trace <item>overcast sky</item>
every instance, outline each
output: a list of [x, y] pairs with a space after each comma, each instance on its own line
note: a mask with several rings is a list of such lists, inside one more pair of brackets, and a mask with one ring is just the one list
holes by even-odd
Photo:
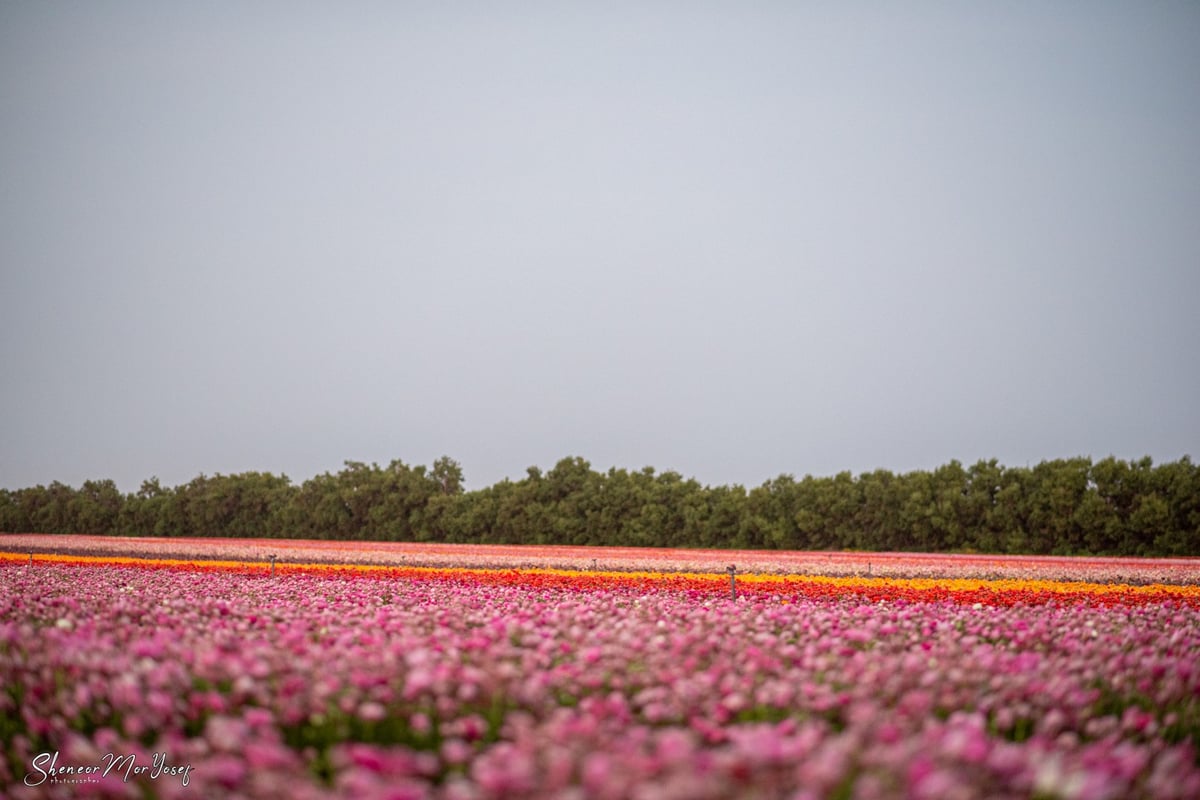
[[924, 469], [994, 457], [1010, 467], [1074, 455], [1169, 460], [1200, 453], [1200, 5], [1193, 2], [1062, 3], [110, 3], [4, 2], [0, 11], [0, 487], [111, 477], [127, 492], [152, 475], [173, 486], [204, 474], [267, 470], [301, 481], [352, 460], [428, 464], [444, 453], [460, 461], [471, 489], [577, 454], [597, 467], [674, 469], [703, 483], [757, 485], [777, 475]]

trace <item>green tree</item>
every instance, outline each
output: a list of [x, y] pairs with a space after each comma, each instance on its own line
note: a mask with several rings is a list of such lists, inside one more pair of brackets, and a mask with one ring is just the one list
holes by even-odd
[[12, 491], [5, 489], [0, 489], [0, 531], [11, 533], [19, 533], [32, 532], [33, 526], [26, 505], [22, 501], [22, 490]]
[[430, 472], [431, 478], [436, 482], [440, 494], [447, 495], [460, 495], [463, 491], [464, 475], [460, 464], [447, 456], [442, 456], [435, 461]]
[[857, 480], [860, 503], [853, 527], [856, 533], [850, 546], [863, 550], [890, 551], [903, 549], [899, 511], [901, 503], [901, 481], [888, 470], [879, 469], [860, 475]]
[[73, 488], [58, 481], [54, 481], [45, 487], [39, 485], [29, 491], [29, 513], [34, 532], [45, 533], [77, 533], [72, 507], [76, 492]]
[[158, 478], [155, 476], [142, 482], [137, 492], [126, 497], [122, 507], [119, 522], [119, 528], [122, 534], [137, 536], [161, 535], [160, 522], [163, 518], [172, 499], [172, 491], [162, 486]]
[[708, 504], [708, 511], [697, 545], [707, 548], [733, 547], [747, 512], [747, 491], [743, 486], [736, 485], [708, 487], [705, 493]]
[[71, 531], [88, 533], [96, 535], [110, 535], [117, 532], [118, 521], [123, 503], [123, 497], [112, 480], [89, 481], [85, 481], [69, 502], [70, 527]]
[[1200, 468], [1193, 464], [1189, 457], [1185, 456], [1177, 462], [1158, 465], [1152, 476], [1154, 491], [1167, 501], [1169, 517], [1166, 532], [1155, 538], [1154, 550], [1157, 555], [1173, 556], [1200, 555]]

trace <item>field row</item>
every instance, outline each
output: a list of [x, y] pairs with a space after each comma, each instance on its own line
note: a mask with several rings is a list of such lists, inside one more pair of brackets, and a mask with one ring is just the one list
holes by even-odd
[[279, 563], [514, 569], [547, 568], [573, 570], [639, 572], [723, 573], [731, 563], [744, 573], [843, 577], [960, 578], [1066, 581], [1139, 585], [1157, 583], [1200, 586], [1200, 558], [1153, 559], [1108, 557], [1085, 558], [913, 553], [817, 552], [556, 546], [478, 545], [401, 542], [354, 542], [286, 539], [166, 538], [23, 534], [0, 534], [0, 551], [19, 553], [166, 558], [182, 560], [222, 560], [267, 563], [273, 555]]
[[787, 602], [799, 599], [835, 599], [851, 595], [863, 601], [949, 602], [988, 605], [1042, 604], [1047, 603], [1097, 605], [1170, 603], [1200, 607], [1200, 586], [1157, 583], [1136, 585], [1038, 579], [922, 578], [764, 574], [643, 571], [574, 570], [538, 567], [521, 569], [354, 565], [341, 564], [162, 559], [69, 555], [22, 555], [0, 552], [0, 563], [21, 564], [35, 568], [44, 565], [119, 565], [152, 569], [235, 572], [252, 577], [272, 577], [296, 574], [410, 582], [468, 582], [480, 586], [511, 586], [538, 589], [587, 590], [674, 591], [691, 598], [722, 596], [734, 597], [769, 598]]

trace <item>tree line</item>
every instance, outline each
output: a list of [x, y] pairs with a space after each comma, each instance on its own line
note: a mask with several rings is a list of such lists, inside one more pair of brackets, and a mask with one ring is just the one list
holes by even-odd
[[1167, 556], [1200, 555], [1200, 469], [1187, 458], [1155, 466], [1149, 457], [1137, 460], [1075, 458], [1045, 461], [1032, 467], [1004, 467], [994, 459], [965, 467], [956, 460], [930, 471], [843, 473], [827, 477], [781, 475], [749, 490], [741, 485], [704, 486], [673, 471], [611, 469], [597, 472], [583, 457], [565, 457], [547, 472], [531, 466], [524, 478], [465, 492], [461, 465], [445, 456], [429, 467], [394, 460], [386, 466], [349, 461], [335, 475], [327, 472], [296, 485], [285, 475], [257, 472], [197, 477], [172, 489], [151, 477], [134, 493], [122, 494], [112, 480], [91, 480], [76, 489], [61, 483], [0, 492], [0, 531], [155, 536], [285, 537], [347, 540], [729, 548]]

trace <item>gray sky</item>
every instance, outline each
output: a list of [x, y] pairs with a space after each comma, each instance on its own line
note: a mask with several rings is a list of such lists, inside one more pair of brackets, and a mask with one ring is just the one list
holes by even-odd
[[204, 473], [270, 470], [300, 481], [350, 460], [428, 464], [444, 453], [461, 461], [471, 489], [579, 454], [598, 467], [675, 469], [706, 484], [757, 484], [777, 475], [916, 469], [993, 457], [1013, 467], [1061, 456], [1200, 458], [1200, 5], [1191, 2], [1067, 3], [70, 3], [2, 1], [0, 24], [0, 487], [112, 477], [127, 492], [153, 474], [172, 486]]

